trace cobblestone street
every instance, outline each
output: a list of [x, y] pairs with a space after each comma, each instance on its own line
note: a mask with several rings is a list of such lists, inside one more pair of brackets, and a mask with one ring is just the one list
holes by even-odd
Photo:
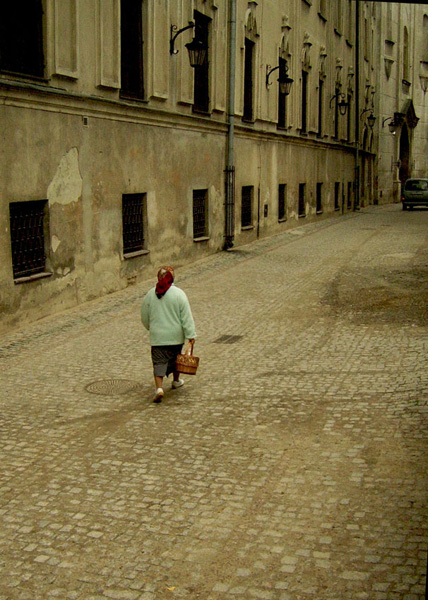
[[199, 335], [194, 349], [201, 362], [196, 377], [187, 376], [184, 388], [168, 391], [162, 404], [153, 404], [154, 387], [147, 334], [139, 319], [140, 304], [153, 279], [6, 335], [1, 339], [0, 600], [177, 600], [422, 600], [425, 596], [428, 536], [428, 211], [401, 211], [401, 205], [389, 205], [311, 223], [181, 268], [176, 264], [176, 284], [188, 294]]

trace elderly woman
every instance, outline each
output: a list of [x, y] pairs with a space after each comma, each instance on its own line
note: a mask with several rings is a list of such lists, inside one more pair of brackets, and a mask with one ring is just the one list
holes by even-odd
[[150, 333], [151, 350], [156, 390], [154, 402], [161, 402], [164, 396], [163, 379], [173, 373], [172, 388], [176, 389], [182, 386], [184, 382], [175, 370], [176, 356], [181, 353], [182, 347], [186, 338], [190, 341], [194, 341], [196, 335], [194, 322], [189, 302], [184, 291], [174, 285], [174, 269], [169, 266], [162, 266], [157, 273], [158, 281], [156, 286], [149, 290], [143, 300], [141, 308], [141, 318], [144, 326]]

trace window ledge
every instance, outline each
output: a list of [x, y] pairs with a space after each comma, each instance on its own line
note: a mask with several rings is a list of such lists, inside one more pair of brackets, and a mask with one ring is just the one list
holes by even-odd
[[317, 210], [316, 213], [316, 215], [320, 215], [323, 214], [323, 210]]
[[123, 256], [124, 259], [128, 259], [133, 258], [139, 256], [146, 255], [150, 253], [150, 251], [148, 250], [143, 249], [138, 251], [128, 253], [124, 253]]
[[52, 276], [52, 272], [40, 272], [42, 273], [37, 273], [29, 276], [19, 277], [18, 277], [14, 279], [14, 283], [17, 284], [25, 283]]
[[208, 236], [201, 236], [203, 237], [193, 238], [193, 240], [195, 243], [204, 242], [210, 240], [210, 237]]
[[254, 229], [254, 225], [250, 225], [246, 226], [242, 226], [241, 228], [241, 231], [247, 231], [252, 230]]
[[279, 223], [283, 223], [287, 221], [287, 220], [286, 216], [285, 218], [278, 219], [278, 221]]
[[301, 218], [306, 218], [306, 213], [304, 214], [299, 214], [298, 216], [299, 220]]

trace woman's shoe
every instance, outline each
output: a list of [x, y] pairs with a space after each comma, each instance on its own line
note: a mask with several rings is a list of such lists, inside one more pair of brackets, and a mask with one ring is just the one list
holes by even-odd
[[160, 403], [162, 400], [164, 395], [164, 391], [161, 387], [156, 390], [156, 394], [154, 399], [153, 402], [158, 403]]
[[179, 380], [173, 380], [172, 384], [172, 388], [175, 389], [176, 389], [184, 385], [184, 381], [181, 379], [177, 379]]

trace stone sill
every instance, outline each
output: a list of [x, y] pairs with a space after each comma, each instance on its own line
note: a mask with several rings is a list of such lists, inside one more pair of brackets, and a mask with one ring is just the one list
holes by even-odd
[[17, 284], [25, 283], [49, 277], [53, 276], [52, 275], [52, 273], [48, 272], [40, 272], [42, 273], [37, 273], [32, 275], [21, 277], [14, 279], [14, 283]]
[[126, 259], [134, 258], [135, 257], [149, 254], [151, 252], [148, 250], [143, 250], [145, 249], [129, 253], [123, 254], [123, 258]]

